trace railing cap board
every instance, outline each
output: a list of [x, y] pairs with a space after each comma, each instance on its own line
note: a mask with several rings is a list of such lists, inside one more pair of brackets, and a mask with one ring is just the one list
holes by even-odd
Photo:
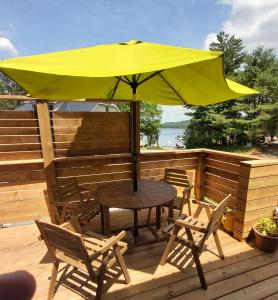
[[170, 149], [172, 150], [142, 150], [140, 153], [140, 155], [163, 155], [163, 154], [167, 155], [172, 154], [189, 153], [198, 153], [202, 152], [202, 149], [195, 149], [181, 150], [177, 150], [177, 151]]
[[15, 165], [22, 164], [39, 163], [43, 163], [43, 159], [29, 159], [27, 160], [14, 160], [0, 161], [0, 165]]
[[255, 167], [269, 166], [278, 165], [278, 160], [274, 159], [258, 159], [260, 160], [257, 160], [243, 161], [239, 163], [244, 166]]
[[210, 153], [215, 154], [219, 154], [225, 156], [235, 157], [243, 160], [244, 161], [249, 160], [247, 161], [256, 160], [260, 160], [260, 158], [258, 157], [253, 156], [249, 155], [245, 155], [234, 153], [222, 151], [210, 149], [202, 148], [198, 148], [200, 149], [194, 149], [197, 150], [200, 152]]

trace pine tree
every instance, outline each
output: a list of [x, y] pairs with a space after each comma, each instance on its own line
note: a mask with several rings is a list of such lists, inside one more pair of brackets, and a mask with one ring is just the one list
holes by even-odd
[[[231, 100], [222, 103], [211, 105], [201, 108], [197, 107], [193, 108], [192, 119], [185, 133], [186, 147], [192, 147], [194, 145], [198, 147], [205, 146], [209, 146], [213, 144], [226, 144], [227, 142], [232, 143], [234, 142], [237, 131], [233, 126], [233, 119], [237, 118], [238, 116], [237, 112], [232, 108], [236, 105], [236, 100]], [[224, 71], [226, 76], [232, 79], [236, 79], [243, 63], [246, 53], [241, 39], [237, 38], [233, 35], [232, 36], [221, 31], [217, 36], [217, 41], [210, 44], [210, 50], [222, 51], [224, 56]], [[202, 118], [207, 122], [202, 121], [201, 123], [198, 120], [201, 110], [203, 117]], [[196, 126], [196, 123], [200, 123], [204, 128], [202, 129], [198, 126]], [[195, 142], [190, 141], [194, 135]], [[202, 137], [198, 132], [202, 131]], [[203, 131], [207, 129], [207, 133]]]
[[244, 69], [240, 75], [240, 81], [243, 83], [260, 91], [260, 94], [250, 96], [237, 102], [235, 109], [243, 112], [244, 117], [243, 130], [246, 136], [246, 139], [253, 143], [257, 143], [264, 139], [265, 136], [270, 135], [272, 140], [277, 133], [278, 127], [278, 61], [274, 54], [272, 49], [267, 49], [259, 45], [252, 53], [247, 55], [245, 60]]

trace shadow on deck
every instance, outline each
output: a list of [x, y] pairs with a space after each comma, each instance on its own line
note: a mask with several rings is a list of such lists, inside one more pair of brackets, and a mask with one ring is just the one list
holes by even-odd
[[[105, 285], [105, 292], [102, 299], [214, 299], [218, 298], [225, 299], [260, 299], [266, 297], [270, 299], [277, 299], [278, 295], [278, 253], [266, 254], [253, 247], [253, 243], [239, 242], [225, 232], [220, 231], [220, 237], [225, 256], [224, 260], [219, 259], [213, 238], [207, 240], [207, 250], [200, 256], [208, 285], [207, 291], [201, 289], [197, 273], [191, 258], [181, 246], [177, 246], [172, 253], [170, 261], [163, 267], [158, 265], [165, 246], [165, 242], [160, 242], [137, 247], [133, 246], [133, 238], [129, 232], [125, 240], [131, 245], [129, 253], [124, 256], [131, 278], [130, 285], [125, 285], [119, 267], [115, 267], [107, 273], [108, 280]], [[34, 224], [6, 229], [2, 229], [0, 233], [1, 243], [0, 247], [1, 253], [0, 264], [2, 273], [22, 269], [29, 271], [34, 275], [37, 281], [37, 289], [34, 299], [46, 299], [51, 270], [51, 266], [44, 243], [37, 240], [38, 232]], [[94, 299], [96, 289], [94, 283], [90, 282], [87, 275], [74, 269], [65, 267], [60, 273], [60, 278], [58, 282], [58, 289], [54, 299]], [[114, 212], [111, 219], [113, 228], [130, 225], [133, 216], [129, 211], [123, 212]], [[142, 228], [141, 233], [143, 240], [152, 240], [153, 236], [149, 230]], [[95, 220], [93, 226], [95, 231], [99, 230], [99, 220]], [[141, 222], [146, 217], [146, 213], [141, 210], [140, 215]], [[166, 221], [166, 214], [163, 214], [163, 220]]]

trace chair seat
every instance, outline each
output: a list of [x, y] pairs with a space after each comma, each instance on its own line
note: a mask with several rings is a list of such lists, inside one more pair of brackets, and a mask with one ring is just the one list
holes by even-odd
[[[176, 238], [176, 241], [186, 246], [190, 246], [190, 242], [191, 243], [188, 239], [188, 237], [185, 228], [181, 228]], [[206, 223], [198, 221], [197, 219], [186, 215], [183, 215], [178, 218], [180, 220], [185, 220], [190, 224], [197, 226], [202, 227], [206, 226]], [[176, 224], [172, 223], [163, 228], [162, 230], [162, 234], [166, 236], [168, 238], [170, 238], [173, 232], [175, 225]], [[191, 232], [194, 238], [195, 244], [198, 247], [204, 235], [204, 233], [193, 230], [191, 230]]]
[[[182, 201], [183, 201], [182, 197], [175, 197], [173, 201], [173, 203], [174, 209], [181, 210], [182, 206]], [[169, 207], [169, 203], [168, 203], [164, 205], [167, 207]]]
[[88, 201], [78, 208], [77, 213], [77, 215], [81, 224], [88, 224], [92, 218], [99, 214], [100, 210], [100, 207], [98, 203], [94, 200], [89, 200], [91, 201]]
[[[92, 266], [95, 271], [97, 276], [99, 270], [102, 263], [102, 255], [95, 258], [94, 256], [103, 246], [110, 239], [106, 237], [89, 231], [82, 235], [84, 239], [84, 243], [88, 253], [91, 260], [92, 258]], [[63, 262], [68, 263], [86, 272], [87, 272], [86, 266], [81, 260], [77, 262], [76, 258], [73, 258], [69, 255], [62, 252], [56, 252], [56, 257]], [[110, 268], [115, 264], [117, 260], [114, 253], [112, 246], [108, 253], [108, 262], [107, 267]], [[126, 242], [118, 241], [117, 244], [122, 255], [126, 252], [128, 247]]]

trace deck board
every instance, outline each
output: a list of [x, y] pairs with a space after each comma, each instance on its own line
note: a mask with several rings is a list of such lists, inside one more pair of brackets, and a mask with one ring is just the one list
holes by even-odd
[[[277, 272], [278, 268], [278, 252], [271, 254], [267, 254], [254, 247], [253, 243], [239, 242], [223, 231], [220, 231], [220, 237], [225, 255], [224, 261], [219, 259], [213, 239], [211, 237], [207, 243], [209, 249], [202, 254], [201, 259], [208, 285], [208, 291], [201, 290], [195, 266], [189, 261], [185, 260], [185, 254], [182, 249], [176, 249], [171, 262], [162, 267], [158, 265], [161, 256], [166, 242], [161, 242], [138, 247], [130, 247], [130, 252], [124, 256], [131, 278], [131, 283], [127, 287], [123, 282], [123, 275], [119, 276], [114, 283], [103, 296], [103, 299], [160, 299], [230, 299], [260, 299], [266, 297], [270, 300], [278, 298]], [[34, 275], [37, 281], [37, 288], [34, 299], [46, 299], [48, 288], [51, 267], [44, 243], [38, 240], [38, 231], [34, 224], [0, 230], [0, 273], [10, 272], [15, 270], [22, 269], [29, 271]], [[75, 288], [74, 292], [60, 284], [54, 299], [87, 299], [92, 293], [88, 288], [94, 288], [94, 284], [86, 283], [81, 289], [82, 283], [86, 282], [86, 277], [74, 274], [68, 279], [67, 284]], [[131, 225], [132, 219], [132, 213], [128, 211], [122, 212], [116, 212], [112, 213], [111, 222], [112, 228]], [[140, 231], [143, 240], [153, 240], [153, 235], [146, 228]], [[99, 231], [99, 220], [95, 219], [92, 225], [95, 231]], [[144, 222], [147, 212], [142, 210], [139, 214], [140, 221]], [[133, 244], [133, 238], [129, 232], [126, 239], [129, 244]], [[163, 216], [164, 225], [166, 218], [166, 212]]]

